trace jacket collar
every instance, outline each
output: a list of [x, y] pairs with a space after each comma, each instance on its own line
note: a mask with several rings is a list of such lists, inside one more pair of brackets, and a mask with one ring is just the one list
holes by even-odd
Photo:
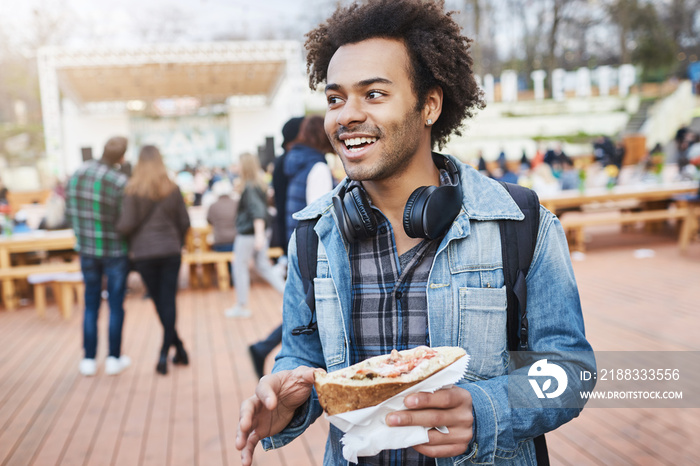
[[[462, 225], [464, 230], [469, 230], [465, 224], [472, 220], [486, 221], [491, 220], [522, 220], [524, 216], [515, 202], [500, 183], [481, 174], [472, 167], [459, 161], [452, 156], [444, 155], [453, 161], [460, 172], [460, 179], [462, 194], [462, 210], [454, 222]], [[350, 180], [346, 177], [330, 192], [322, 196], [299, 212], [295, 213], [293, 217], [298, 220], [312, 219], [322, 215], [329, 211], [332, 204], [331, 200]]]

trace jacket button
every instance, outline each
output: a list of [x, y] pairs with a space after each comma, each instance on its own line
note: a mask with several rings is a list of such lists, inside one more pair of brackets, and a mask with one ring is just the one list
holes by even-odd
[[397, 300], [400, 300], [401, 299], [403, 295], [401, 291], [397, 291], [395, 295]]

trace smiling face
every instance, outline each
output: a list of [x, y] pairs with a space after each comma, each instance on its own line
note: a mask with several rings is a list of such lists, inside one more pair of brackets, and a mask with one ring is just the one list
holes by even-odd
[[430, 131], [426, 124], [428, 109], [416, 109], [417, 99], [412, 86], [409, 58], [404, 44], [397, 40], [375, 38], [340, 47], [333, 56], [328, 66], [326, 93], [328, 105], [325, 120], [325, 131], [342, 161], [348, 177], [356, 181], [380, 180], [401, 175], [411, 166], [416, 154], [430, 155]]

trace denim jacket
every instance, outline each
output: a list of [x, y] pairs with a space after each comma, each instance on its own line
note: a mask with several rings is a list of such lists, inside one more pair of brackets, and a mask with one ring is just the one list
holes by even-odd
[[[459, 168], [463, 201], [462, 209], [438, 247], [427, 285], [429, 340], [431, 346], [462, 346], [471, 357], [466, 376], [458, 383], [472, 395], [475, 426], [474, 439], [465, 453], [457, 457], [436, 459], [439, 466], [469, 464], [536, 465], [533, 437], [556, 428], [578, 415], [581, 408], [512, 409], [509, 404], [507, 387], [509, 358], [506, 333], [506, 301], [498, 220], [524, 218], [517, 205], [499, 183], [483, 176], [471, 167], [452, 159]], [[348, 245], [340, 232], [330, 198], [341, 186], [294, 215], [299, 220], [319, 217], [315, 230], [319, 237], [317, 276], [314, 281], [318, 330], [311, 335], [292, 336], [292, 329], [309, 323], [311, 315], [305, 300], [298, 262], [295, 238], [289, 244], [289, 272], [284, 297], [283, 343], [272, 372], [294, 369], [300, 365], [325, 368], [328, 372], [348, 367], [351, 329], [351, 272], [347, 251]], [[585, 337], [581, 306], [565, 236], [559, 220], [541, 206], [539, 232], [532, 263], [526, 279], [530, 350], [540, 352], [583, 352], [592, 350]], [[298, 410], [290, 424], [281, 433], [262, 440], [265, 449], [282, 447], [300, 435], [322, 412], [314, 390], [309, 401]], [[331, 425], [323, 465], [348, 464], [342, 456], [341, 431]], [[582, 387], [578, 375], [569, 374], [569, 386], [573, 391]], [[573, 361], [581, 366], [590, 367], [585, 361]]]

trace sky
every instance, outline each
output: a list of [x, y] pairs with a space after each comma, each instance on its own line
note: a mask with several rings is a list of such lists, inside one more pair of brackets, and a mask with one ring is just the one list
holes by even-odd
[[[304, 34], [320, 23], [332, 13], [337, 3], [348, 4], [353, 0], [0, 0], [0, 41], [4, 40], [11, 46], [33, 55], [32, 47], [21, 49], [28, 44], [46, 44], [84, 47], [93, 45], [127, 47], [156, 42], [167, 43], [197, 42], [217, 40], [266, 39], [288, 39], [304, 41]], [[41, 11], [47, 24], [46, 18], [60, 18], [60, 28], [37, 26], [32, 16], [35, 10]], [[498, 47], [504, 51], [514, 46], [512, 35], [501, 32], [496, 35]], [[465, 0], [446, 0], [447, 10], [461, 10], [465, 8]], [[49, 35], [51, 39], [37, 40], [37, 34]], [[504, 0], [491, 0], [497, 3]]]
[[327, 15], [335, 2], [330, 0], [135, 0], [1, 0], [0, 5], [0, 26], [9, 42], [20, 42], [31, 39], [33, 32], [32, 22], [33, 10], [38, 9], [53, 17], [61, 16], [64, 31], [59, 31], [63, 44], [80, 46], [97, 44], [108, 45], [137, 45], [144, 42], [163, 41], [171, 42], [194, 41], [205, 41], [223, 37], [234, 38], [270, 39], [291, 38], [303, 41], [303, 34]]

